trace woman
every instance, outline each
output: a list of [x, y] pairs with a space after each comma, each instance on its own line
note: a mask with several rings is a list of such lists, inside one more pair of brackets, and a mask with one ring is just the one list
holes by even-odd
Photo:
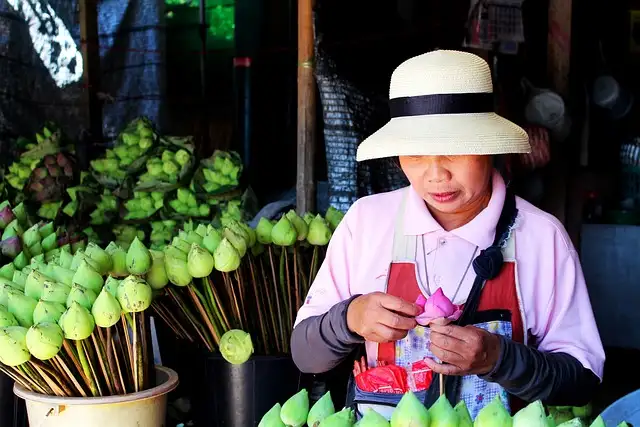
[[[578, 256], [561, 224], [555, 218], [511, 194], [493, 164], [495, 155], [530, 152], [528, 137], [521, 128], [494, 113], [491, 75], [487, 63], [473, 54], [451, 51], [436, 51], [407, 60], [392, 75], [390, 90], [391, 121], [359, 146], [358, 161], [396, 156], [411, 185], [407, 188], [358, 200], [350, 209], [331, 240], [325, 260], [298, 315], [291, 342], [294, 360], [303, 373], [326, 373], [365, 346], [368, 366], [395, 365], [408, 368], [422, 359], [434, 373], [444, 375], [447, 395], [452, 403], [464, 400], [473, 418], [496, 394], [513, 413], [525, 403], [539, 399], [554, 405], [586, 405], [601, 380], [605, 355], [594, 319]], [[454, 323], [434, 322], [427, 330], [415, 322], [422, 309], [415, 304], [418, 296], [429, 297], [440, 288], [456, 304], [464, 304], [463, 316]], [[350, 400], [354, 403], [396, 404], [400, 395], [363, 392], [351, 382]], [[437, 374], [423, 396], [427, 406], [438, 398]]]

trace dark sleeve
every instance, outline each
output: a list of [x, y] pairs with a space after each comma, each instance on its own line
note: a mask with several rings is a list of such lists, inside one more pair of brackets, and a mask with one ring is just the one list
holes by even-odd
[[556, 353], [542, 352], [536, 349], [500, 336], [501, 342], [501, 352], [498, 362], [492, 372], [480, 377], [484, 380], [500, 384], [506, 391], [525, 401], [530, 402], [540, 399], [546, 404], [556, 406], [584, 406], [590, 402], [599, 383], [599, 378], [590, 370], [586, 368], [574, 357], [565, 353]]
[[338, 365], [355, 349], [364, 342], [363, 338], [349, 330], [347, 323], [347, 310], [350, 303], [360, 295], [356, 295], [335, 305], [325, 314], [308, 318], [302, 321], [294, 328], [291, 339], [291, 350], [293, 359], [299, 370], [304, 373], [320, 374], [329, 371]]

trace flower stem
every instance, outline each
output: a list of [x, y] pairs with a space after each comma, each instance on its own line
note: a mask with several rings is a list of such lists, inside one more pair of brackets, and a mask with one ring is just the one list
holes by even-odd
[[93, 397], [98, 397], [98, 390], [93, 378], [88, 362], [85, 356], [83, 347], [82, 346], [82, 341], [75, 341], [76, 347], [77, 352], [80, 363], [85, 376], [88, 379], [91, 393]]

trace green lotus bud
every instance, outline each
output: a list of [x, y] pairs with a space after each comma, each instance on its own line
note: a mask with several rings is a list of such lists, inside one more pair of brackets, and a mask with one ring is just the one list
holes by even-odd
[[283, 405], [281, 411], [281, 419], [287, 426], [294, 427], [303, 427], [306, 423], [309, 411], [309, 401], [307, 389], [302, 389], [302, 390], [287, 400]]
[[107, 274], [111, 269], [113, 265], [112, 259], [109, 253], [108, 253], [97, 245], [92, 242], [87, 245], [87, 247], [84, 253], [92, 259], [98, 264], [99, 268], [98, 272], [103, 275]]
[[8, 296], [10, 291], [12, 291], [19, 290], [12, 286], [6, 283], [0, 283], [0, 305], [7, 307], [8, 305]]
[[344, 213], [330, 206], [326, 213], [325, 217], [330, 226], [331, 226], [332, 230], [335, 230], [344, 217]]
[[186, 259], [179, 258], [167, 252], [165, 255], [165, 268], [169, 281], [175, 285], [183, 287], [189, 285], [192, 281], [192, 277], [189, 272]]
[[247, 236], [247, 241], [248, 247], [252, 248], [252, 247], [256, 245], [257, 241], [257, 236], [255, 230], [254, 230], [247, 224], [241, 221], [240, 226], [244, 229]]
[[151, 256], [148, 250], [140, 240], [136, 237], [131, 244], [127, 253], [126, 260], [127, 269], [130, 274], [143, 275], [147, 273], [151, 266]]
[[460, 400], [453, 409], [457, 413], [459, 421], [459, 427], [473, 427], [473, 422], [465, 402], [464, 400]]
[[43, 251], [43, 249], [40, 242], [38, 242], [33, 245], [29, 247], [28, 248], [29, 252], [34, 256], [38, 256], [42, 255], [42, 258], [44, 258]]
[[29, 297], [38, 300], [41, 298], [44, 289], [44, 285], [45, 281], [49, 281], [54, 280], [36, 270], [33, 270], [27, 277], [25, 284], [24, 294]]
[[195, 232], [203, 238], [207, 235], [207, 227], [203, 224], [199, 224], [196, 229]]
[[83, 261], [87, 262], [92, 269], [99, 272], [100, 267], [96, 262], [85, 254], [84, 250], [80, 250], [75, 253], [74, 258], [71, 265], [70, 270], [77, 271]]
[[231, 219], [226, 222], [225, 228], [232, 230], [236, 234], [246, 241], [247, 246], [249, 246], [250, 237], [247, 231], [247, 227], [244, 227], [241, 222]]
[[44, 254], [40, 254], [32, 257], [30, 263], [31, 265], [36, 267], [39, 265], [44, 265], [45, 263], [45, 258]]
[[12, 286], [16, 288], [17, 289], [24, 290], [24, 289], [26, 285], [26, 280], [28, 276], [28, 275], [25, 271], [15, 270], [14, 273], [12, 282]]
[[430, 422], [429, 413], [422, 403], [416, 397], [412, 392], [406, 392], [402, 398], [393, 413], [391, 419], [391, 426], [396, 427], [425, 426], [429, 426]]
[[381, 415], [371, 408], [367, 408], [364, 413], [364, 415], [357, 426], [361, 427], [390, 427], [389, 422]]
[[487, 427], [500, 426], [511, 427], [513, 422], [511, 417], [504, 407], [500, 399], [497, 395], [490, 403], [480, 410], [474, 422], [474, 427]]
[[55, 303], [40, 300], [37, 304], [34, 310], [33, 315], [33, 321], [35, 325], [42, 323], [58, 323], [62, 314], [65, 312], [66, 308], [63, 304]]
[[56, 356], [62, 347], [64, 336], [62, 329], [55, 323], [40, 323], [29, 328], [29, 329], [26, 335], [26, 345], [31, 355], [43, 361], [48, 360]]
[[33, 325], [33, 314], [38, 301], [34, 299], [26, 296], [18, 291], [13, 290], [8, 293], [7, 309], [10, 313], [14, 315], [20, 326], [26, 327], [27, 328]]
[[194, 243], [193, 243], [189, 252], [187, 265], [189, 274], [195, 278], [199, 278], [208, 277], [212, 272], [214, 265], [214, 261], [212, 255], [205, 249]]
[[58, 262], [60, 267], [62, 267], [69, 270], [73, 261], [73, 256], [69, 251], [65, 250], [61, 250], [60, 255]]
[[603, 418], [600, 416], [598, 416], [593, 422], [590, 426], [591, 427], [606, 427], [606, 425], [604, 422]]
[[5, 307], [0, 305], [0, 328], [2, 328], [12, 326], [18, 326], [19, 324], [17, 320], [13, 314], [8, 311]]
[[[352, 410], [348, 408], [344, 408], [343, 410], [332, 415], [327, 418], [321, 422], [320, 427], [350, 427], [354, 425], [355, 421], [355, 416]], [[422, 424], [416, 424], [416, 426], [422, 427]]]
[[20, 326], [11, 326], [0, 329], [0, 363], [11, 367], [15, 367], [27, 362], [31, 356], [26, 344], [26, 336], [28, 329]]
[[172, 241], [172, 245], [186, 254], [190, 251], [191, 245], [191, 244], [182, 239], [178, 237], [175, 237]]
[[315, 215], [314, 214], [310, 212], [305, 212], [307, 213], [304, 213], [303, 217], [302, 217], [306, 224], [309, 225], [310, 225], [311, 221], [315, 218]]
[[41, 239], [39, 232], [39, 226], [40, 225], [36, 224], [31, 227], [25, 231], [22, 237], [23, 244], [28, 247], [31, 247], [37, 243], [39, 243]]
[[44, 256], [45, 262], [58, 264], [59, 256], [59, 252], [60, 252], [59, 248], [56, 248], [45, 253]]
[[281, 405], [277, 402], [262, 418], [257, 427], [286, 427], [284, 423], [282, 422], [281, 417]]
[[188, 258], [188, 253], [186, 253], [179, 249], [174, 246], [171, 245], [166, 247], [164, 251], [165, 255], [165, 258], [170, 256], [184, 261], [186, 262]]
[[519, 411], [517, 413], [513, 418], [513, 427], [548, 427], [547, 418], [545, 408], [539, 400], [530, 404], [526, 407]]
[[15, 272], [15, 267], [13, 263], [9, 263], [7, 264], [6, 264], [0, 268], [0, 277], [5, 278], [9, 280], [12, 280], [14, 272]]
[[110, 243], [105, 250], [112, 258], [112, 266], [110, 274], [117, 277], [124, 277], [128, 275], [128, 271], [126, 265], [126, 251], [114, 242], [110, 242]]
[[190, 155], [187, 151], [183, 149], [179, 149], [175, 154], [175, 159], [177, 163], [181, 166], [182, 166], [186, 165], [189, 161], [190, 159]]
[[219, 348], [221, 354], [225, 360], [232, 364], [243, 364], [250, 358], [254, 351], [250, 334], [241, 330], [234, 329], [226, 332], [221, 338]]
[[56, 265], [51, 265], [47, 270], [43, 270], [43, 274], [44, 273], [48, 275], [53, 279], [69, 287], [74, 283], [73, 279], [75, 275], [75, 271]]
[[593, 408], [591, 403], [581, 407], [573, 407], [572, 409], [572, 413], [573, 413], [575, 417], [584, 418], [589, 418], [591, 417], [593, 412]]
[[159, 290], [165, 287], [169, 282], [165, 267], [164, 253], [159, 251], [151, 250], [150, 251], [152, 258], [152, 264], [150, 269], [146, 276], [146, 280], [153, 290]]
[[117, 297], [117, 290], [122, 280], [117, 279], [111, 276], [109, 276], [106, 280], [103, 289], [106, 289], [112, 296]]
[[194, 231], [188, 232], [185, 240], [186, 241], [191, 244], [195, 243], [196, 244], [200, 246], [202, 245], [203, 239], [199, 234]]
[[51, 302], [62, 304], [66, 304], [66, 301], [71, 290], [72, 289], [68, 286], [59, 282], [51, 281], [47, 281], [44, 285], [41, 300]]
[[65, 338], [76, 341], [84, 340], [90, 336], [94, 330], [95, 324], [93, 317], [87, 309], [74, 301], [60, 319], [60, 325], [64, 333]]
[[247, 243], [245, 239], [234, 231], [226, 227], [223, 232], [224, 238], [228, 240], [231, 244], [237, 251], [240, 257], [241, 258], [245, 256], [247, 249]]
[[296, 230], [294, 226], [286, 216], [282, 216], [282, 217], [274, 226], [272, 230], [271, 236], [272, 242], [276, 245], [285, 247], [286, 246], [291, 246], [295, 243], [297, 239], [297, 235]]
[[99, 272], [98, 272], [90, 266], [86, 260], [83, 260], [73, 277], [73, 283], [95, 292], [100, 292], [104, 283], [103, 279]]
[[317, 215], [311, 222], [309, 226], [309, 231], [307, 237], [307, 241], [311, 244], [317, 246], [324, 246], [328, 244], [332, 236], [332, 233], [328, 225], [322, 216]]
[[298, 216], [295, 210], [291, 210], [286, 214], [287, 220], [288, 218], [296, 230], [297, 236], [297, 240], [302, 241], [306, 239], [308, 231], [308, 227], [306, 223], [300, 216]]
[[223, 238], [220, 244], [215, 251], [213, 255], [215, 269], [222, 272], [229, 272], [237, 270], [239, 268], [241, 261], [240, 255], [233, 245], [225, 238]]
[[72, 287], [66, 302], [67, 307], [71, 306], [73, 302], [76, 302], [82, 306], [90, 310], [98, 295], [92, 290], [84, 287], [78, 284], [74, 284]]
[[[582, 421], [581, 419], [577, 417], [558, 425], [557, 427], [585, 427], [585, 425]], [[618, 424], [618, 427], [627, 425], [626, 422], [622, 422], [624, 423]]]
[[271, 221], [264, 217], [260, 218], [260, 219], [256, 228], [257, 241], [262, 244], [271, 244], [272, 242], [271, 236], [274, 225]]
[[152, 297], [152, 289], [145, 281], [133, 275], [131, 275], [123, 280], [117, 290], [117, 300], [124, 311], [129, 313], [134, 312], [141, 312], [147, 309], [151, 305]]
[[571, 407], [550, 407], [549, 410], [550, 414], [552, 417], [554, 425], [560, 425], [564, 423], [569, 422], [574, 418]]
[[211, 226], [211, 229], [207, 229], [207, 233], [203, 239], [202, 245], [212, 254], [214, 253], [221, 241], [222, 237], [219, 231]]
[[430, 426], [433, 427], [458, 427], [459, 423], [458, 415], [456, 413], [445, 395], [441, 395], [438, 400], [434, 403], [428, 411], [429, 412]]
[[121, 317], [122, 309], [118, 301], [105, 287], [101, 292], [94, 303], [91, 311], [97, 326], [104, 328], [108, 328], [116, 324]]
[[[13, 235], [16, 236], [22, 236], [24, 233], [24, 231], [18, 220], [19, 219], [15, 219], [9, 223], [6, 228], [5, 231], [9, 229], [13, 229], [15, 234]], [[3, 233], [2, 240], [6, 240]]]
[[39, 231], [40, 236], [43, 238], [47, 237], [54, 233], [55, 231], [53, 222], [48, 222], [41, 227]]
[[21, 223], [25, 223], [27, 220], [27, 215], [25, 207], [23, 203], [21, 202], [12, 210], [17, 220]]
[[57, 237], [56, 233], [53, 233], [41, 240], [41, 248], [42, 246], [44, 252], [48, 252], [53, 250], [58, 247], [57, 246]]
[[330, 392], [327, 392], [314, 404], [309, 412], [307, 419], [307, 425], [311, 427], [317, 427], [321, 421], [335, 413], [335, 408], [331, 398]]
[[28, 265], [28, 258], [24, 251], [20, 252], [13, 262], [15, 267], [17, 270], [21, 270]]

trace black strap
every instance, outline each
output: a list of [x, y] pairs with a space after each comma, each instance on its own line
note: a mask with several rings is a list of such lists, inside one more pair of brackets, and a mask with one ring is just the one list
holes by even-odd
[[494, 98], [493, 93], [460, 93], [456, 94], [438, 94], [396, 98], [389, 100], [390, 118], [412, 116], [416, 116], [440, 114], [465, 114], [494, 112]]
[[[492, 246], [482, 251], [474, 261], [473, 265], [476, 277], [461, 316], [455, 323], [460, 326], [464, 326], [472, 324], [479, 305], [481, 295], [486, 281], [497, 277], [500, 272], [504, 262], [501, 250], [502, 246], [508, 238], [518, 213], [515, 201], [515, 196], [507, 189], [504, 205], [496, 229], [496, 235]], [[452, 405], [457, 404], [462, 376], [445, 376], [445, 391], [447, 398]], [[431, 407], [439, 397], [440, 393], [439, 384], [439, 375], [434, 375], [429, 389], [425, 397], [425, 407]]]

